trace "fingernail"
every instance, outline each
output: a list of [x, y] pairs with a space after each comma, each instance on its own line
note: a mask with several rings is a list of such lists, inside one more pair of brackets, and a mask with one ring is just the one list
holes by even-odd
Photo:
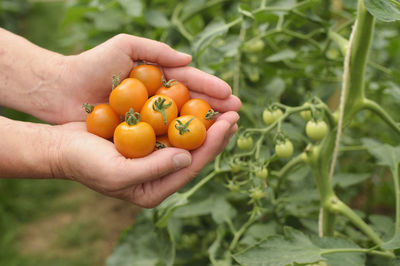
[[182, 153], [174, 156], [173, 159], [174, 165], [177, 170], [188, 166], [191, 164], [191, 157], [189, 155]]
[[180, 56], [191, 57], [192, 57], [192, 56], [186, 53], [185, 53], [178, 51], [178, 53]]

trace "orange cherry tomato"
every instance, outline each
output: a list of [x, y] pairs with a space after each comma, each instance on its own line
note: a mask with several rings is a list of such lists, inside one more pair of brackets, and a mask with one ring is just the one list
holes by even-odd
[[83, 106], [88, 113], [86, 120], [86, 125], [88, 132], [92, 133], [103, 138], [108, 139], [112, 137], [115, 129], [121, 121], [119, 117], [108, 104], [100, 104], [95, 106], [85, 103]]
[[139, 65], [132, 69], [130, 73], [130, 77], [132, 78], [136, 78], [143, 82], [147, 89], [148, 93], [149, 96], [153, 96], [160, 87], [161, 89], [162, 85], [163, 75], [161, 71], [157, 66], [153, 65], [147, 65], [143, 64], [145, 65]]
[[214, 118], [217, 113], [219, 112], [215, 112], [208, 103], [204, 100], [195, 98], [196, 99], [191, 99], [186, 102], [182, 107], [180, 113], [181, 116], [186, 115], [193, 115], [200, 119], [207, 129], [214, 123]]
[[146, 101], [148, 97], [148, 93], [146, 88], [144, 84], [140, 80], [133, 78], [127, 78], [122, 81], [119, 85], [114, 88], [110, 94], [109, 101], [110, 105], [116, 113], [122, 116], [126, 114], [132, 107], [134, 111], [139, 112]]
[[156, 93], [156, 94], [160, 95], [164, 95], [168, 96], [174, 100], [178, 108], [178, 112], [184, 104], [186, 102], [190, 99], [190, 96], [188, 88], [182, 83], [178, 81], [174, 80], [169, 80], [171, 81], [166, 82], [163, 87], [159, 88]]
[[[143, 157], [151, 153], [154, 149], [156, 141], [156, 137], [153, 129], [148, 123], [144, 122], [140, 122], [140, 114], [136, 112], [135, 114], [132, 109], [126, 114], [125, 121], [118, 125], [114, 133], [114, 143], [116, 148], [121, 154], [127, 158], [136, 158]], [[139, 118], [135, 117], [139, 115]]]
[[206, 129], [203, 123], [199, 119], [194, 116], [190, 115], [181, 116], [173, 120], [170, 124], [168, 130], [168, 136], [169, 140], [174, 147], [180, 148], [188, 150], [194, 150], [202, 145], [206, 138]]
[[156, 142], [155, 147], [156, 150], [168, 147], [172, 147], [172, 145], [169, 140], [168, 137], [168, 135], [162, 135], [164, 136], [159, 136], [156, 138]]
[[168, 126], [172, 120], [176, 118], [178, 114], [178, 110], [176, 105], [174, 101], [170, 97], [163, 95], [155, 95], [148, 99], [144, 105], [140, 113], [142, 121], [148, 123], [152, 126], [154, 130], [156, 135], [158, 136], [166, 134], [168, 130]]

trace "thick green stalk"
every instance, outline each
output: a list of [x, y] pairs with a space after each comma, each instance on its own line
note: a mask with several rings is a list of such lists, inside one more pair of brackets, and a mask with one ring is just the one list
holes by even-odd
[[[342, 127], [347, 124], [354, 115], [362, 108], [362, 104], [364, 97], [364, 78], [368, 54], [371, 42], [374, 25], [374, 19], [365, 8], [363, 0], [359, 0], [358, 5], [357, 18], [350, 39], [345, 61], [340, 113], [341, 115], [336, 130], [333, 130], [331, 134], [327, 136], [320, 146], [315, 148], [309, 155], [309, 163], [313, 170], [314, 177], [320, 194], [322, 207], [320, 225], [320, 234], [324, 236], [333, 235], [336, 215], [332, 207], [336, 197], [331, 185], [330, 179], [333, 173], [341, 135]], [[370, 230], [366, 230], [371, 238], [375, 241], [380, 242]]]
[[364, 78], [371, 41], [374, 28], [374, 17], [366, 10], [363, 0], [358, 0], [358, 6], [357, 17], [354, 30], [350, 41], [348, 51], [350, 54], [348, 65], [348, 73], [344, 73], [344, 85], [346, 89], [345, 96], [345, 122], [352, 117], [358, 110], [357, 106], [364, 98]]

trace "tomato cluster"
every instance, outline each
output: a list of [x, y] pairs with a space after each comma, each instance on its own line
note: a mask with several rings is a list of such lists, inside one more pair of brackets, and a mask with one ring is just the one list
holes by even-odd
[[[114, 77], [112, 90], [109, 96], [109, 104], [100, 104], [96, 106], [84, 104], [85, 110], [89, 113], [86, 120], [87, 130], [92, 133], [106, 139], [113, 139], [116, 149], [127, 158], [137, 158], [146, 156], [156, 149], [168, 147], [176, 147], [188, 150], [194, 150], [201, 146], [205, 140], [207, 129], [213, 124], [216, 113], [207, 102], [201, 99], [190, 99], [189, 89], [182, 83], [175, 80], [165, 81], [161, 70], [156, 65], [143, 64], [134, 68], [130, 73], [129, 77], [120, 82]], [[121, 117], [126, 117], [122, 123]]]

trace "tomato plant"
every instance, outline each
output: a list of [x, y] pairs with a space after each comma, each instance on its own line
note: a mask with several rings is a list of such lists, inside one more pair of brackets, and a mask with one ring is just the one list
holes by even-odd
[[194, 98], [187, 101], [182, 107], [180, 113], [182, 115], [193, 115], [200, 119], [207, 129], [214, 123], [215, 117], [215, 116], [219, 113], [214, 111], [211, 107], [206, 101], [202, 99], [198, 99]]
[[138, 158], [143, 157], [151, 153], [154, 149], [156, 142], [156, 137], [153, 129], [148, 123], [140, 121], [140, 113], [134, 112], [132, 108], [125, 116], [125, 121], [118, 125], [114, 133], [114, 143], [116, 148], [121, 154], [127, 158]]
[[95, 106], [85, 103], [83, 106], [88, 114], [86, 119], [86, 123], [87, 131], [94, 134], [106, 139], [112, 138], [114, 133], [115, 128], [119, 125], [120, 121], [119, 117], [108, 104], [100, 104]]
[[170, 80], [170, 81], [164, 83], [163, 86], [156, 91], [156, 94], [164, 95], [168, 96], [174, 100], [177, 106], [179, 111], [180, 111], [182, 107], [190, 98], [190, 96], [188, 88], [182, 83], [178, 81], [174, 80]]
[[168, 128], [168, 138], [171, 144], [175, 147], [184, 149], [189, 150], [194, 150], [202, 145], [206, 138], [206, 129], [204, 125], [197, 117], [190, 115], [184, 115], [186, 116], [181, 116], [173, 120], [170, 124]]
[[116, 113], [122, 116], [126, 114], [131, 108], [139, 112], [147, 100], [148, 96], [147, 90], [143, 83], [139, 80], [134, 78], [126, 78], [118, 85], [112, 90], [109, 96], [109, 103], [110, 105]]
[[[101, 3], [97, 12], [90, 9], [90, 15], [84, 17], [75, 27], [98, 25], [106, 29], [90, 32], [91, 42], [110, 35], [109, 27], [163, 41], [177, 49], [191, 53], [193, 57], [192, 65], [222, 78], [231, 85], [233, 93], [242, 100], [240, 128], [224, 151], [190, 183], [153, 210], [143, 211], [108, 261], [108, 265], [113, 266], [145, 258], [153, 264], [188, 265], [341, 265], [345, 262], [354, 265], [397, 265], [399, 258], [400, 199], [398, 174], [400, 130], [398, 124], [400, 115], [394, 111], [400, 106], [398, 68], [400, 63], [399, 24], [387, 22], [399, 20], [397, 1], [371, 0], [279, 0], [231, 1], [201, 1], [131, 1], [142, 6], [142, 17], [134, 17], [141, 11], [125, 11], [127, 1], [115, 1], [114, 6], [125, 5], [108, 13], [111, 23], [104, 23], [107, 6]], [[326, 135], [318, 133], [319, 141], [313, 141], [304, 130], [309, 121], [324, 121], [328, 128]], [[280, 160], [274, 146], [283, 134], [295, 148], [289, 158]], [[253, 141], [250, 149], [240, 149], [239, 142], [240, 136], [251, 136]], [[267, 178], [263, 180], [257, 176], [264, 175], [259, 166], [268, 166]], [[149, 19], [148, 14], [157, 14], [157, 19]], [[132, 21], [136, 21], [136, 29], [132, 32]], [[272, 115], [274, 110], [281, 110], [278, 116]], [[153, 233], [143, 238], [143, 231]], [[127, 16], [115, 16], [116, 11]]]
[[148, 93], [149, 96], [153, 96], [160, 87], [161, 89], [162, 85], [163, 75], [161, 71], [157, 66], [153, 65], [141, 64], [143, 65], [139, 65], [132, 69], [129, 76], [133, 78], [139, 79], [144, 84], [147, 89]]
[[157, 136], [164, 135], [168, 132], [168, 127], [172, 120], [176, 118], [178, 114], [178, 110], [176, 105], [174, 101], [170, 97], [162, 95], [156, 95], [149, 98], [144, 105], [140, 113], [142, 121], [150, 124], [154, 130]]

